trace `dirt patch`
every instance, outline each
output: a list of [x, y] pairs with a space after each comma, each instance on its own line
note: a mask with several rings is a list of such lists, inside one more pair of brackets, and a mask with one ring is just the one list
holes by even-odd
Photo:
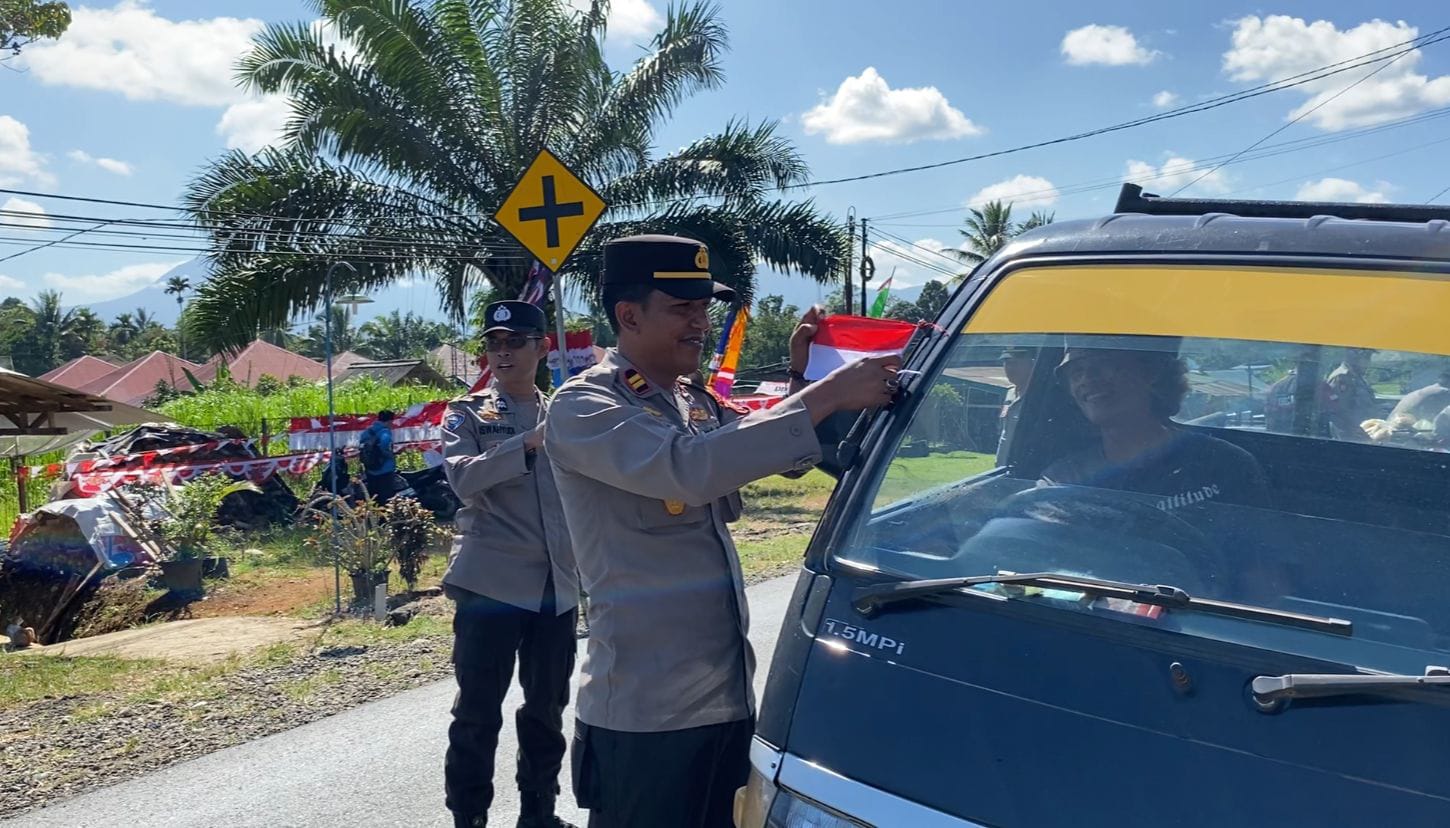
[[[209, 582], [206, 599], [189, 605], [190, 618], [211, 618], [233, 616], [259, 616], [294, 615], [307, 608], [332, 598], [334, 591], [334, 573], [329, 569], [298, 570], [285, 575], [260, 571], [226, 581]], [[343, 586], [345, 592], [351, 588], [345, 575]]]
[[315, 623], [291, 619], [240, 617], [186, 620], [151, 625], [23, 651], [38, 656], [109, 656], [132, 659], [150, 659], [189, 664], [202, 664], [222, 661], [233, 655], [244, 654], [263, 647], [302, 640], [314, 635], [321, 628]]

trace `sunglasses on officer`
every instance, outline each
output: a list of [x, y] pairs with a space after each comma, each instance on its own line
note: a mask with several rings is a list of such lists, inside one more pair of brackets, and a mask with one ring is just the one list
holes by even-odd
[[497, 337], [490, 336], [486, 338], [484, 343], [487, 350], [491, 352], [496, 352], [504, 350], [515, 350], [523, 348], [527, 343], [544, 339], [538, 335], [511, 334], [507, 336]]

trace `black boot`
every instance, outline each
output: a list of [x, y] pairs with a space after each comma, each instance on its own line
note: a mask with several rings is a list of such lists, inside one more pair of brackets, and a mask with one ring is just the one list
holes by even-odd
[[562, 820], [555, 815], [555, 795], [527, 792], [521, 792], [520, 799], [521, 808], [517, 828], [576, 828], [576, 826]]
[[485, 828], [487, 825], [487, 814], [476, 815], [470, 816], [454, 813], [453, 818], [455, 828]]

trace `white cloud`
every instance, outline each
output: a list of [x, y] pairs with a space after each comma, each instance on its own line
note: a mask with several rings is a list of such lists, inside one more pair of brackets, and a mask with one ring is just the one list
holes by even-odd
[[71, 150], [66, 156], [79, 163], [92, 164], [106, 171], [123, 176], [130, 176], [133, 172], [131, 165], [126, 162], [106, 157], [95, 157], [81, 150]]
[[47, 185], [54, 183], [54, 177], [45, 171], [43, 157], [31, 148], [29, 140], [29, 129], [25, 124], [8, 115], [0, 115], [0, 186], [14, 185], [28, 180]]
[[990, 201], [997, 201], [1035, 207], [1050, 206], [1058, 200], [1060, 193], [1050, 181], [1042, 177], [1019, 174], [1009, 179], [984, 187], [968, 200], [967, 206], [978, 207]]
[[[1402, 21], [1394, 23], [1376, 19], [1342, 31], [1328, 20], [1310, 22], [1283, 15], [1263, 17], [1251, 16], [1238, 20], [1232, 36], [1232, 48], [1223, 55], [1223, 71], [1235, 81], [1256, 82], [1293, 76], [1324, 65], [1343, 61], [1417, 37], [1420, 30]], [[1295, 118], [1323, 103], [1323, 107], [1306, 116], [1308, 122], [1328, 132], [1385, 122], [1450, 104], [1450, 75], [1432, 79], [1415, 71], [1423, 52], [1416, 49], [1330, 102], [1325, 103], [1351, 83], [1384, 64], [1359, 68], [1300, 86], [1296, 90], [1310, 97], [1288, 115]]]
[[1167, 158], [1161, 165], [1139, 160], [1128, 160], [1125, 181], [1143, 185], [1152, 192], [1171, 191], [1194, 182], [1191, 188], [1207, 193], [1223, 193], [1229, 189], [1228, 181], [1222, 170], [1215, 170], [1204, 177], [1201, 181], [1196, 180], [1206, 171], [1197, 168], [1191, 160], [1169, 153]]
[[[870, 255], [875, 265], [875, 274], [868, 286], [868, 298], [873, 300], [882, 283], [892, 277], [892, 291], [904, 290], [922, 285], [931, 280], [943, 281], [966, 269], [966, 265], [941, 252], [948, 245], [934, 238], [922, 238], [910, 245], [884, 240], [874, 243]], [[859, 282], [854, 289], [859, 292]], [[942, 270], [953, 271], [950, 275]], [[923, 263], [932, 265], [927, 268]]]
[[263, 26], [262, 20], [225, 17], [175, 21], [157, 15], [144, 0], [123, 0], [110, 9], [81, 6], [73, 10], [73, 21], [63, 38], [30, 45], [15, 61], [44, 84], [117, 92], [132, 100], [158, 100], [188, 105], [226, 106], [245, 97], [235, 85], [234, 61], [250, 47], [251, 39]]
[[928, 139], [952, 139], [981, 134], [983, 130], [950, 104], [945, 96], [934, 87], [892, 89], [874, 67], [868, 67], [858, 76], [845, 79], [830, 99], [822, 102], [802, 115], [802, 124], [808, 134], [824, 133], [829, 144], [847, 144], [873, 141], [906, 142]]
[[176, 266], [181, 260], [165, 262], [145, 263], [128, 265], [108, 273], [96, 275], [67, 275], [56, 273], [48, 273], [41, 277], [46, 286], [62, 291], [68, 304], [80, 304], [102, 301], [127, 295], [157, 283], [163, 275]]
[[19, 280], [0, 273], [0, 290], [15, 292], [22, 292], [27, 290], [27, 286]]
[[[637, 42], [652, 38], [663, 26], [666, 18], [647, 0], [613, 0], [610, 5], [609, 15], [607, 21], [607, 38], [611, 46], [624, 41]], [[567, 0], [570, 6], [580, 12], [587, 12], [593, 0]]]
[[1153, 105], [1160, 109], [1165, 109], [1170, 108], [1176, 105], [1180, 98], [1177, 94], [1169, 90], [1162, 90], [1154, 95], [1152, 101]]
[[265, 95], [230, 106], [223, 114], [216, 126], [216, 132], [224, 138], [226, 147], [254, 153], [269, 145], [280, 143], [284, 126], [291, 114], [290, 106], [285, 96]]
[[1385, 193], [1380, 190], [1371, 190], [1354, 181], [1335, 177], [1328, 177], [1318, 181], [1305, 183], [1296, 194], [1296, 199], [1303, 201], [1321, 201], [1345, 203], [1349, 202], [1366, 203], [1385, 203], [1389, 200]]
[[1140, 65], [1152, 62], [1160, 53], [1141, 46], [1131, 31], [1123, 26], [1090, 24], [1068, 32], [1061, 42], [1060, 50], [1069, 63], [1075, 65], [1105, 65], [1109, 66]]
[[[0, 205], [0, 211], [4, 211], [0, 216], [0, 221], [12, 224], [20, 224], [28, 227], [41, 228], [50, 227], [52, 223], [42, 205], [19, 197], [11, 197]], [[10, 215], [11, 213], [23, 213], [27, 216]]]

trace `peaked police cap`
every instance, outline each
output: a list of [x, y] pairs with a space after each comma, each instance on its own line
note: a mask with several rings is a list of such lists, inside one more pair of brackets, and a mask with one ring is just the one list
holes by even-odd
[[604, 288], [632, 285], [647, 285], [677, 298], [686, 299], [714, 298], [733, 302], [737, 293], [731, 288], [714, 280], [711, 271], [708, 247], [699, 241], [683, 237], [663, 235], [639, 235], [612, 240], [604, 245]]

